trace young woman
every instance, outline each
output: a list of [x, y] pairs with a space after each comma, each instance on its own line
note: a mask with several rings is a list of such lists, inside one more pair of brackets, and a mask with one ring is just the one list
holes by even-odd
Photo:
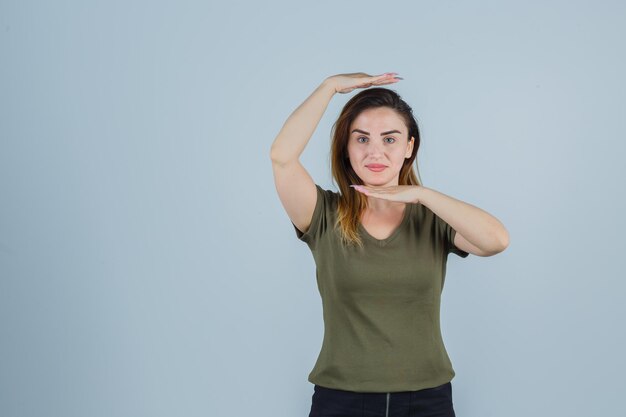
[[331, 154], [332, 173], [340, 192], [324, 189], [315, 183], [300, 162], [299, 158], [333, 96], [357, 89], [394, 83], [401, 79], [393, 73], [372, 76], [362, 72], [329, 76], [315, 90], [288, 118], [271, 147], [271, 159], [277, 192], [299, 239], [307, 243], [315, 259], [317, 282], [323, 304], [324, 338], [318, 359], [307, 379], [315, 385], [309, 417], [404, 416], [455, 416], [452, 399], [451, 380], [455, 374], [441, 336], [439, 310], [448, 254], [452, 252], [464, 258], [470, 253], [479, 256], [491, 256], [505, 250], [509, 241], [508, 231], [497, 219], [479, 208], [421, 185], [413, 168], [420, 142], [419, 130], [411, 108], [393, 90], [379, 87], [362, 90], [347, 102], [333, 127]]

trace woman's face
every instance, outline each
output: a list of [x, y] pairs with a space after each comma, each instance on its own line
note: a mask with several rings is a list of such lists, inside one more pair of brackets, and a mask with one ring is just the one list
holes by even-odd
[[368, 109], [360, 113], [351, 124], [347, 149], [352, 168], [365, 185], [378, 186], [389, 186], [398, 185], [400, 171], [406, 158], [410, 158], [413, 148], [414, 138], [407, 142], [408, 130], [403, 121], [394, 110], [386, 107]]

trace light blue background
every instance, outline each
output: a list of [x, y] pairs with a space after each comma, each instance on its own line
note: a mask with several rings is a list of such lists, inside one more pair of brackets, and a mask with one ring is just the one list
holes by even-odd
[[[606, 416], [623, 412], [625, 358], [623, 249], [626, 62], [624, 49], [626, 8], [620, 1], [404, 1], [298, 2], [1, 1], [0, 18], [0, 416], [308, 416], [313, 386], [306, 380], [321, 347], [323, 325], [313, 259], [306, 244], [299, 241], [275, 191], [269, 155], [270, 146], [287, 117], [329, 74], [397, 71], [404, 80], [392, 86], [413, 107], [422, 131], [419, 168], [424, 185], [482, 208], [500, 219], [511, 233], [508, 250], [490, 258], [450, 256], [442, 304], [442, 333], [457, 375], [451, 383], [458, 417]], [[316, 182], [332, 190], [329, 151], [331, 125], [352, 93], [334, 97], [301, 159]]]

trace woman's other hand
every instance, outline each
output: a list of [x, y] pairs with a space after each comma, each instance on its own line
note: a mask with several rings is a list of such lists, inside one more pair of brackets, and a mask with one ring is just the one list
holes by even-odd
[[381, 75], [373, 76], [362, 72], [360, 73], [351, 73], [334, 75], [327, 78], [326, 81], [331, 83], [337, 93], [348, 93], [358, 88], [366, 88], [375, 85], [382, 85], [395, 83], [403, 78], [397, 77], [397, 73], [386, 73]]
[[350, 185], [352, 187], [357, 191], [367, 196], [391, 201], [417, 204], [420, 203], [420, 197], [424, 187], [417, 185], [403, 185], [382, 187], [382, 186]]

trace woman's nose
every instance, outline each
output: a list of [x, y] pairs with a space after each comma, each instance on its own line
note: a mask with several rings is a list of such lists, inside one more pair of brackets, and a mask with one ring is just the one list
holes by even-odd
[[378, 144], [371, 144], [368, 148], [369, 154], [372, 155], [382, 155], [383, 153], [383, 146]]

